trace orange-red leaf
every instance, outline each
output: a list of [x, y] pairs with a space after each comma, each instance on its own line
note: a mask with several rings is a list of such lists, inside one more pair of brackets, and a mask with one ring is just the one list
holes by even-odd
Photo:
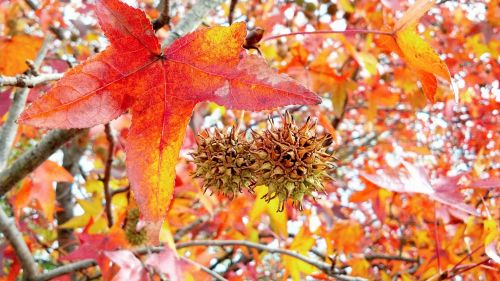
[[132, 115], [131, 129], [127, 142], [127, 169], [133, 191], [150, 232], [158, 232], [172, 196], [175, 176], [175, 166], [187, 124], [194, 106], [199, 102], [212, 101], [230, 108], [246, 110], [263, 110], [291, 104], [314, 104], [321, 101], [316, 95], [287, 76], [270, 68], [262, 57], [248, 54], [242, 47], [246, 34], [245, 23], [236, 23], [229, 27], [215, 27], [198, 30], [176, 41], [162, 54], [153, 30], [143, 12], [115, 0], [98, 0], [96, 12], [101, 26], [111, 44], [106, 50], [70, 71], [47, 93], [36, 101], [22, 114], [20, 121], [31, 125], [56, 128], [88, 127], [108, 122], [130, 108]]
[[73, 178], [71, 174], [62, 167], [53, 161], [47, 160], [32, 173], [31, 177], [25, 179], [22, 184], [21, 188], [17, 191], [11, 202], [14, 207], [14, 211], [17, 212], [21, 210], [21, 208], [28, 206], [33, 200], [36, 200], [48, 221], [52, 221], [55, 209], [55, 191], [53, 185], [54, 182], [72, 182]]
[[28, 65], [26, 64], [26, 60], [34, 60], [39, 49], [40, 49], [43, 40], [41, 38], [27, 35], [18, 35], [11, 38], [0, 38], [0, 74], [12, 76], [23, 72], [28, 69]]
[[76, 250], [61, 258], [62, 260], [73, 261], [77, 261], [87, 259], [94, 259], [98, 264], [103, 276], [104, 280], [111, 280], [111, 275], [109, 259], [106, 255], [107, 251], [115, 250], [121, 247], [127, 246], [126, 238], [124, 237], [123, 232], [111, 232], [106, 234], [94, 234], [82, 233], [78, 235], [80, 241], [80, 245]]
[[436, 2], [432, 0], [419, 0], [407, 10], [403, 16], [398, 20], [393, 29], [393, 36], [384, 36], [377, 40], [380, 47], [397, 53], [416, 73], [418, 78], [422, 84], [422, 88], [426, 96], [431, 102], [435, 102], [435, 97], [437, 86], [436, 76], [439, 76], [450, 83], [456, 99], [458, 98], [458, 91], [452, 80], [447, 66], [439, 57], [431, 45], [419, 36], [416, 31], [416, 24], [420, 17], [424, 15]]
[[411, 26], [401, 30], [396, 33], [396, 41], [404, 56], [408, 64], [415, 69], [427, 72], [438, 76], [450, 82], [452, 82], [448, 68], [431, 46], [417, 34], [415, 26]]

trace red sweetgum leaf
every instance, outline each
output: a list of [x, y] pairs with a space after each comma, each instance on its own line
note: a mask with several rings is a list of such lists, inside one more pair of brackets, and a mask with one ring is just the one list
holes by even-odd
[[114, 275], [112, 281], [127, 280], [141, 281], [145, 281], [149, 280], [147, 271], [143, 266], [141, 261], [129, 250], [120, 250], [116, 251], [107, 251], [103, 253], [116, 265], [120, 267], [120, 269], [116, 275]]
[[195, 270], [191, 265], [184, 261], [178, 258], [174, 250], [165, 245], [163, 250], [159, 253], [149, 255], [149, 256], [144, 263], [147, 266], [153, 267], [156, 272], [167, 275], [171, 281], [178, 281], [187, 280], [186, 275]]
[[82, 128], [106, 123], [122, 114], [125, 110], [130, 109], [132, 114], [132, 123], [127, 142], [127, 170], [133, 192], [149, 229], [150, 238], [157, 241], [157, 235], [173, 194], [175, 167], [182, 142], [193, 108], [198, 102], [211, 101], [230, 108], [245, 110], [260, 110], [295, 104], [315, 104], [320, 102], [319, 97], [287, 76], [270, 68], [262, 57], [248, 54], [242, 47], [246, 34], [245, 23], [237, 23], [227, 27], [215, 27], [198, 30], [176, 41], [162, 53], [150, 23], [142, 11], [131, 7], [116, 0], [97, 0], [96, 11], [100, 25], [111, 44], [106, 50], [71, 70], [44, 95], [30, 105], [21, 116], [19, 121], [34, 126], [56, 128]]
[[105, 254], [109, 251], [115, 250], [127, 245], [126, 239], [121, 232], [112, 232], [105, 234], [89, 234], [85, 233], [79, 234], [80, 246], [74, 251], [62, 258], [62, 260], [73, 261], [77, 261], [87, 259], [94, 259], [100, 267], [104, 280], [110, 280], [110, 267], [108, 258]]
[[490, 189], [492, 189], [500, 187], [500, 178], [496, 177], [491, 177], [493, 178], [481, 179], [475, 180], [468, 186], [471, 188]]
[[[423, 169], [405, 161], [402, 161], [404, 169], [397, 171], [395, 171], [388, 169], [381, 171], [383, 173], [371, 174], [360, 171], [361, 176], [370, 182], [380, 187], [391, 191], [405, 193], [419, 193], [427, 195], [431, 199], [466, 213], [477, 216], [478, 214], [475, 209], [463, 202], [465, 200], [457, 187], [453, 188], [449, 186], [444, 186], [439, 183], [450, 182], [439, 178], [437, 186], [432, 184], [429, 177]], [[458, 179], [453, 178], [456, 186], [458, 182]]]
[[104, 254], [116, 265], [121, 269], [113, 277], [112, 281], [129, 280], [145, 281], [150, 280], [146, 268], [150, 268], [153, 272], [168, 276], [170, 281], [180, 281], [187, 280], [184, 275], [193, 270], [192, 266], [181, 260], [177, 257], [175, 251], [166, 246], [160, 253], [149, 254], [144, 263], [129, 250], [105, 251]]

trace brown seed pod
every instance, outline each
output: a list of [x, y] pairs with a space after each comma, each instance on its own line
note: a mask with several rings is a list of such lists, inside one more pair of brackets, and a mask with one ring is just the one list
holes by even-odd
[[248, 32], [248, 33], [245, 39], [245, 42], [242, 47], [248, 50], [252, 49], [257, 50], [260, 55], [262, 55], [259, 48], [259, 43], [263, 37], [264, 33], [264, 29], [260, 28], [261, 27], [256, 27], [256, 28]]
[[270, 119], [268, 129], [261, 134], [253, 133], [254, 142], [251, 151], [257, 160], [255, 166], [257, 170], [258, 185], [265, 185], [269, 188], [264, 198], [269, 201], [277, 197], [280, 203], [279, 211], [283, 211], [286, 200], [290, 198], [297, 209], [302, 210], [302, 201], [305, 195], [311, 196], [324, 191], [323, 180], [331, 177], [327, 173], [335, 168], [333, 156], [326, 151], [332, 140], [331, 135], [317, 136], [315, 123], [308, 119], [302, 127], [298, 127], [290, 114], [286, 112], [282, 119], [282, 126], [277, 128]]
[[212, 192], [221, 193], [228, 197], [233, 198], [244, 189], [252, 191], [255, 186], [255, 176], [253, 168], [255, 161], [249, 152], [250, 148], [250, 144], [245, 138], [244, 133], [239, 133], [237, 128], [233, 127], [231, 131], [216, 129], [212, 135], [206, 130], [197, 137], [198, 146], [196, 151], [192, 153], [193, 161], [196, 165], [195, 177], [203, 179], [205, 193], [209, 188]]

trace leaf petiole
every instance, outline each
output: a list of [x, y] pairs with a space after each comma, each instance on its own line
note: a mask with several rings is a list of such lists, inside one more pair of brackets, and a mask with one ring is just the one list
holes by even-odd
[[277, 38], [293, 36], [298, 35], [312, 35], [335, 34], [374, 34], [390, 36], [394, 36], [394, 32], [381, 31], [377, 30], [352, 29], [347, 29], [342, 31], [328, 30], [307, 31], [297, 32], [291, 32], [291, 33], [275, 35], [264, 38], [262, 41], [267, 41], [277, 39]]

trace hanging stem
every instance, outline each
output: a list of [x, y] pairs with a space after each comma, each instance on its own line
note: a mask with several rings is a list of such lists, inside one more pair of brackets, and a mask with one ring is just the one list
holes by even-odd
[[394, 36], [394, 32], [388, 32], [376, 30], [353, 29], [347, 29], [343, 31], [325, 30], [312, 31], [306, 32], [307, 31], [299, 32], [293, 32], [285, 34], [275, 35], [268, 37], [265, 38], [261, 41], [267, 41], [272, 40], [283, 37], [288, 37], [298, 35], [312, 35], [335, 34], [373, 34], [390, 36]]
[[105, 124], [105, 130], [106, 138], [108, 142], [108, 154], [104, 173], [104, 177], [102, 180], [104, 188], [105, 198], [105, 203], [106, 211], [108, 222], [108, 226], [110, 229], [113, 225], [112, 206], [112, 195], [109, 184], [111, 177], [111, 173], [113, 158], [114, 145], [114, 141], [109, 123]]

